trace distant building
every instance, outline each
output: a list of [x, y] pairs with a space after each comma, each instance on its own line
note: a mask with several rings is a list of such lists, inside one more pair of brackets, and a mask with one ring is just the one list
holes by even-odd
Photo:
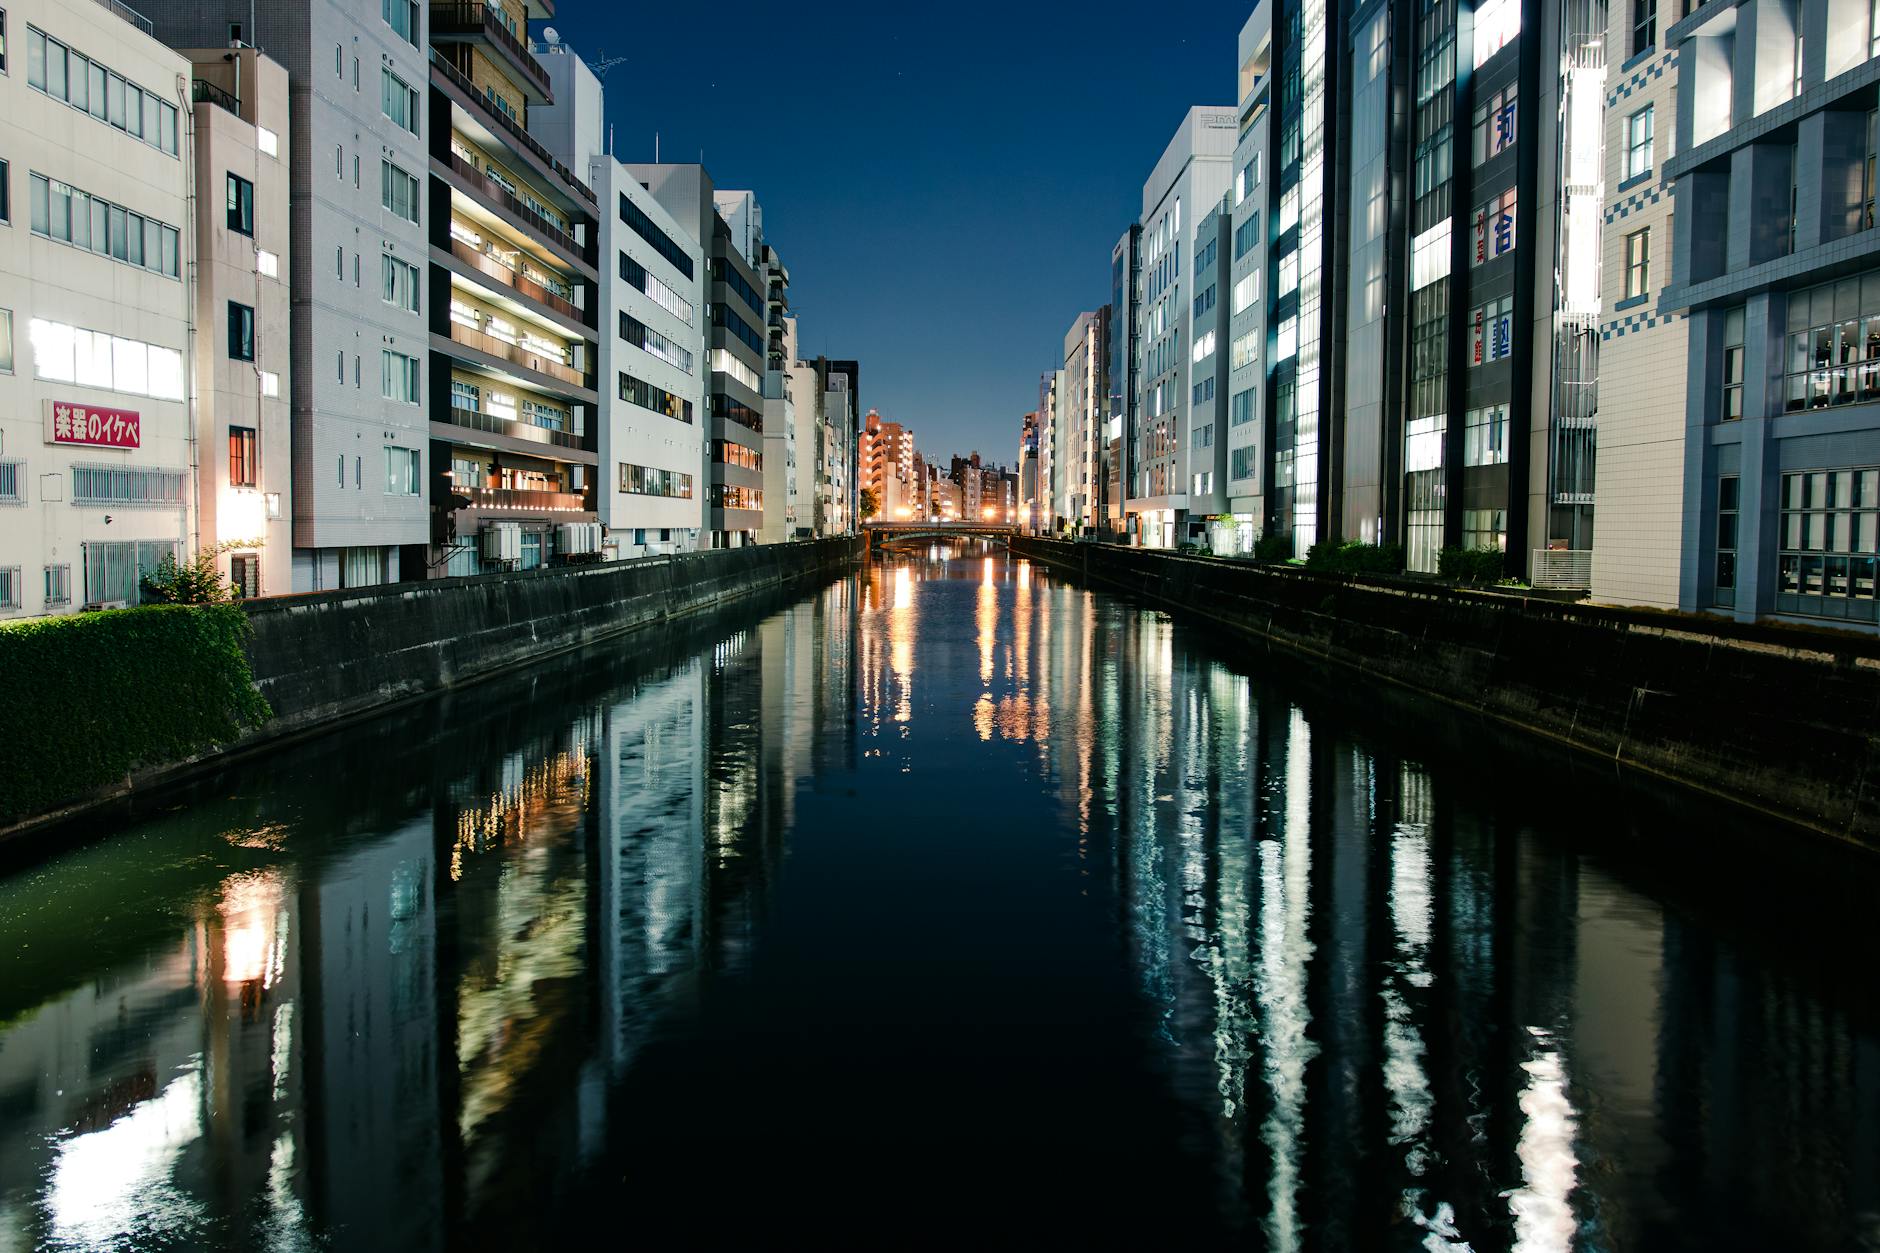
[[861, 487], [873, 494], [879, 520], [904, 520], [915, 516], [915, 497], [918, 487], [914, 474], [915, 447], [912, 431], [899, 423], [882, 421], [878, 413], [871, 409], [866, 418], [860, 444]]
[[1062, 513], [1072, 531], [1094, 530], [1102, 524], [1104, 513], [1104, 469], [1109, 396], [1108, 391], [1110, 311], [1108, 307], [1078, 315], [1064, 341], [1063, 441], [1059, 467], [1062, 481]]

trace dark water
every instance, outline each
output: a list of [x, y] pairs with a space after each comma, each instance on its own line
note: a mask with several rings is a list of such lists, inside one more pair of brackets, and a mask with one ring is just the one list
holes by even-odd
[[235, 772], [104, 840], [0, 880], [0, 1253], [32, 1248], [452, 1248], [1075, 1244], [1304, 1249], [1880, 1249], [1880, 1036], [1874, 868], [1636, 789], [1448, 714], [1334, 682], [991, 554], [919, 551], [797, 603], [643, 638], [338, 734]]

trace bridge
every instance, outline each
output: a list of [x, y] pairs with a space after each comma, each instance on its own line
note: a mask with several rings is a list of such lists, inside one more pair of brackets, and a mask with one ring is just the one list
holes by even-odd
[[881, 544], [897, 540], [967, 538], [1008, 539], [1018, 533], [1014, 525], [983, 522], [912, 521], [872, 521], [863, 524], [867, 548], [871, 553]]

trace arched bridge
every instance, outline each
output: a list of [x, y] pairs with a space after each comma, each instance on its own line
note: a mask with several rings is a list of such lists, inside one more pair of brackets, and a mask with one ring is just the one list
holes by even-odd
[[1014, 525], [983, 522], [904, 521], [865, 522], [863, 530], [870, 553], [879, 545], [892, 540], [973, 538], [1006, 539], [1018, 533]]

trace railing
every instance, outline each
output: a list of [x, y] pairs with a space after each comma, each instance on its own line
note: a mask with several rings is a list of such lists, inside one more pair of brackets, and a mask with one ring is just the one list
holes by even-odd
[[144, 33], [154, 38], [154, 24], [142, 14], [117, 0], [96, 0], [96, 2], [119, 17], [135, 26]]
[[580, 371], [564, 363], [540, 355], [520, 346], [453, 321], [450, 325], [450, 337], [454, 342], [499, 358], [521, 367], [554, 377], [584, 389], [588, 386], [585, 375]]
[[585, 324], [585, 318], [581, 310], [571, 302], [532, 279], [461, 240], [452, 237], [451, 242], [452, 255], [485, 275], [576, 321]]
[[192, 101], [212, 103], [239, 117], [241, 112], [239, 99], [228, 91], [210, 82], [198, 78], [192, 80]]
[[556, 225], [529, 207], [502, 185], [452, 151], [448, 154], [449, 164], [453, 171], [471, 183], [480, 193], [497, 202], [524, 221], [533, 229], [563, 249], [571, 256], [592, 262], [591, 254]]
[[479, 3], [433, 3], [429, 10], [433, 35], [483, 34], [504, 49], [517, 67], [523, 71], [547, 97], [551, 94], [549, 77], [545, 69], [513, 32], [499, 20], [491, 6]]
[[1591, 550], [1543, 550], [1533, 551], [1532, 583], [1535, 588], [1590, 590], [1593, 554]]
[[512, 510], [538, 512], [588, 512], [585, 497], [579, 494], [540, 490], [495, 488], [470, 486], [455, 489], [470, 499], [472, 508], [487, 510]]
[[453, 404], [449, 406], [450, 424], [531, 442], [583, 450], [583, 438], [573, 432], [540, 426], [517, 419], [511, 419]]
[[484, 117], [493, 121], [547, 165], [589, 204], [598, 206], [597, 197], [591, 189], [556, 159], [516, 121], [492, 107], [471, 79], [439, 53], [435, 47], [430, 50], [430, 60], [434, 69], [477, 104]]

